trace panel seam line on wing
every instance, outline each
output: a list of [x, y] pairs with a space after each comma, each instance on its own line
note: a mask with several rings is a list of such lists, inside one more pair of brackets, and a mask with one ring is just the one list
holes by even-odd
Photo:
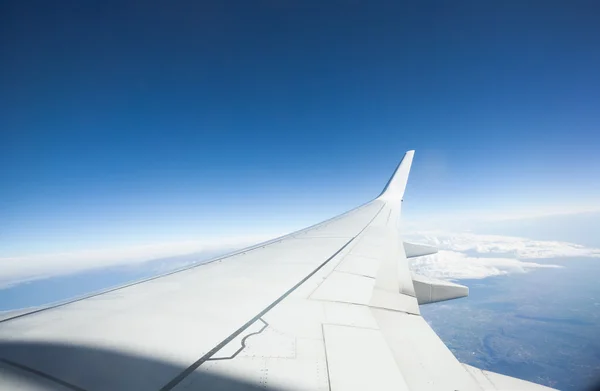
[[[387, 311], [399, 313], [403, 313], [420, 317], [422, 315], [409, 312], [404, 310], [400, 310], [391, 308], [388, 308], [366, 304], [351, 302], [335, 300], [324, 299], [316, 298], [309, 298], [312, 300], [322, 302], [326, 302], [343, 304], [360, 306], [375, 309], [379, 309]], [[412, 298], [412, 296], [406, 295], [407, 296]], [[404, 294], [398, 293], [402, 295]]]
[[282, 301], [300, 286], [320, 270], [347, 247], [351, 243], [364, 232], [364, 231], [374, 220], [378, 216], [385, 204], [383, 204], [371, 219], [360, 232], [346, 243], [314, 270], [300, 281], [249, 321], [212, 349], [170, 381], [161, 388], [160, 391], [166, 391], [171, 390], [185, 378], [193, 372], [217, 352], [251, 325], [259, 318], [260, 318]]
[[359, 273], [352, 272], [343, 270], [334, 269], [333, 272], [341, 273], [346, 274], [362, 277], [368, 278], [371, 279], [375, 279], [375, 277]]
[[324, 322], [326, 323], [322, 323], [322, 326], [328, 325], [331, 326], [337, 326], [350, 327], [359, 329], [372, 330], [382, 330], [378, 327], [373, 327], [365, 326], [355, 325], [340, 323], [328, 322]]
[[[310, 293], [307, 297], [308, 301], [312, 299], [312, 296], [329, 277], [335, 272], [344, 272], [337, 269], [345, 258], [342, 258], [334, 268], [324, 277]], [[352, 255], [352, 251], [357, 244], [360, 243], [360, 239], [356, 241], [353, 240], [359, 238], [362, 234], [370, 225], [381, 212], [385, 206], [384, 203], [381, 208], [378, 212], [364, 228], [351, 240], [348, 244], [353, 241], [354, 241], [354, 244], [347, 254], [344, 256]], [[352, 274], [354, 273], [346, 272], [348, 274]], [[371, 258], [376, 260], [379, 258]], [[369, 258], [368, 256], [364, 258]], [[367, 275], [363, 277], [368, 277]], [[357, 275], [359, 274], [354, 274]]]
[[326, 342], [325, 338], [324, 323], [321, 323], [321, 328], [323, 339], [323, 344], [325, 356], [325, 361], [327, 373], [327, 379], [328, 383], [329, 391], [331, 391], [331, 381], [329, 367], [327, 352]]
[[[120, 286], [112, 288], [88, 295], [63, 302], [54, 304], [11, 317], [0, 320], [0, 324], [6, 322], [45, 311], [61, 307], [81, 301], [92, 298], [151, 281], [189, 270], [223, 260], [273, 244], [280, 242], [287, 239], [293, 238], [297, 235], [312, 229], [322, 224], [334, 221], [360, 209], [370, 204], [376, 200], [372, 200], [357, 207], [323, 222], [315, 224], [304, 229], [248, 247], [220, 257], [184, 267], [167, 273], [133, 282]], [[351, 242], [356, 236], [350, 239]], [[376, 215], [381, 211], [381, 208]]]
[[[241, 347], [235, 352], [230, 356], [226, 357], [209, 358], [205, 361], [211, 361], [230, 360], [234, 358], [246, 348], [246, 340], [250, 337], [252, 336], [261, 334], [269, 325], [266, 321], [261, 318], [263, 317], [257, 319], [263, 323], [263, 325], [259, 331], [258, 329], [258, 331], [245, 335], [241, 341]], [[218, 351], [214, 353], [218, 353]]]
[[26, 372], [31, 373], [40, 377], [51, 381], [57, 384], [59, 384], [65, 387], [75, 391], [86, 391], [85, 389], [72, 384], [53, 376], [46, 373], [30, 367], [22, 364], [20, 364], [4, 358], [0, 358], [0, 362], [2, 362], [8, 365]]

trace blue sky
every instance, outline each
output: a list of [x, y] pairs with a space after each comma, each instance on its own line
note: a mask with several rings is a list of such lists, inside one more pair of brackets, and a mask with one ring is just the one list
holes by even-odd
[[[580, 349], [562, 337], [555, 345], [545, 343], [562, 324], [541, 326], [510, 316], [510, 305], [543, 315], [540, 322], [562, 314], [553, 290], [542, 289], [530, 304], [511, 294], [501, 300], [507, 307], [494, 312], [495, 290], [522, 292], [522, 284], [538, 289], [550, 280], [593, 270], [600, 255], [600, 213], [573, 213], [600, 209], [600, 6], [592, 1], [419, 1], [408, 5], [390, 1], [194, 1], [1, 1], [0, 5], [0, 312], [63, 300], [161, 273], [330, 218], [378, 195], [406, 149], [417, 150], [402, 210], [406, 226], [448, 231], [416, 236], [440, 247], [440, 256], [421, 260], [420, 269], [443, 278], [482, 278], [469, 281], [474, 298], [451, 303], [471, 312], [480, 327], [461, 340], [452, 337], [464, 325], [448, 317], [443, 307], [427, 309], [436, 329], [462, 360], [498, 331], [489, 324], [506, 326], [490, 314], [509, 321], [513, 342], [531, 352], [531, 361], [510, 361], [514, 375], [541, 376], [574, 384], [589, 373], [555, 360]], [[592, 306], [597, 288], [580, 278], [562, 278], [565, 290], [579, 294], [578, 321], [594, 323], [587, 328], [570, 328], [576, 342], [597, 324]], [[502, 373], [509, 365], [489, 365], [505, 351], [470, 357], [467, 361]], [[523, 273], [513, 279], [492, 276]], [[475, 297], [486, 290], [492, 297]], [[438, 319], [451, 320], [441, 328]]]
[[600, 27], [594, 2], [508, 2], [421, 2], [409, 6], [384, 2], [216, 2], [166, 3], [152, 2], [17, 2], [4, 2], [0, 14], [2, 55], [0, 62], [0, 257], [13, 257], [242, 234], [281, 233], [338, 214], [377, 195], [405, 150], [417, 149], [404, 212], [412, 218], [431, 218], [443, 214], [501, 214], [594, 209], [600, 197], [598, 144], [600, 136]]

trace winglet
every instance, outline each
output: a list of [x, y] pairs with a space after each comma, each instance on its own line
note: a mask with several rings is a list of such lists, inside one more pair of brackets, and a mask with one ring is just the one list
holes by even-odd
[[385, 201], [401, 202], [403, 198], [412, 162], [414, 154], [414, 149], [406, 152], [402, 160], [398, 166], [382, 192], [378, 198]]

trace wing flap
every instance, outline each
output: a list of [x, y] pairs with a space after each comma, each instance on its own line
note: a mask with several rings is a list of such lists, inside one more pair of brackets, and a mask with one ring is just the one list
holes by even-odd
[[481, 389], [472, 379], [446, 346], [421, 316], [416, 316], [400, 312], [387, 311], [379, 309], [371, 309], [372, 312], [406, 382], [411, 390], [451, 390], [472, 391]]
[[405, 242], [403, 244], [406, 256], [406, 258], [411, 258], [423, 256], [430, 255], [437, 253], [438, 249], [434, 247], [426, 245], [420, 244], [416, 244]]
[[331, 391], [357, 391], [370, 390], [409, 391], [408, 387], [401, 372], [399, 371], [393, 356], [380, 330], [325, 324], [324, 329], [324, 335], [331, 386]]
[[478, 368], [465, 364], [463, 364], [471, 376], [481, 385], [482, 389], [486, 391], [509, 390], [532, 391], [552, 391], [554, 389], [538, 384], [489, 371], [482, 370]]
[[458, 284], [443, 280], [439, 280], [416, 274], [413, 274], [412, 278], [417, 299], [420, 305], [433, 303], [465, 297], [467, 297], [469, 293], [468, 287]]

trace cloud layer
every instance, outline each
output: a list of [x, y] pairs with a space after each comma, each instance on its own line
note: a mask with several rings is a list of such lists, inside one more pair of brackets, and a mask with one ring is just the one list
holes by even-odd
[[[0, 289], [25, 282], [63, 275], [67, 275], [95, 269], [116, 267], [128, 265], [140, 265], [150, 261], [159, 260], [166, 257], [173, 257], [173, 262], [169, 262], [168, 270], [192, 263], [189, 258], [183, 263], [178, 256], [186, 254], [195, 254], [199, 260], [206, 259], [208, 255], [218, 253], [225, 253], [263, 242], [277, 236], [275, 235], [255, 235], [251, 236], [219, 238], [206, 238], [202, 240], [151, 244], [151, 245], [83, 251], [65, 253], [47, 254], [18, 257], [0, 257]], [[160, 262], [161, 267], [165, 267], [165, 262]]]
[[492, 257], [473, 257], [466, 254], [454, 251], [440, 250], [438, 254], [417, 258], [411, 263], [411, 267], [414, 272], [434, 278], [449, 279], [479, 279], [493, 276], [504, 275], [514, 273], [524, 273], [530, 270], [538, 268], [558, 268], [562, 266], [520, 261], [520, 260], [512, 258]]
[[485, 235], [470, 233], [450, 234], [438, 233], [433, 235], [424, 235], [427, 241], [441, 248], [451, 250], [462, 252], [471, 251], [482, 254], [509, 254], [515, 257], [525, 259], [536, 259], [566, 257], [600, 257], [600, 249], [590, 248], [580, 245], [566, 242], [533, 240], [525, 238], [517, 237], [493, 235]]
[[[411, 235], [405, 239], [412, 241], [433, 244], [441, 250], [438, 254], [413, 260], [412, 267], [414, 271], [435, 278], [458, 279], [482, 278], [513, 273], [521, 273], [540, 268], [550, 268], [559, 266], [530, 261], [534, 259], [544, 259], [562, 257], [600, 257], [600, 249], [590, 248], [567, 242], [533, 240], [516, 237], [467, 233], [425, 232]], [[158, 268], [157, 272], [164, 271], [206, 259], [267, 240], [278, 235], [259, 235], [251, 236], [220, 238], [207, 238], [197, 241], [174, 242], [124, 248], [83, 251], [71, 253], [36, 255], [20, 257], [0, 257], [0, 289], [28, 281], [78, 273], [89, 270], [129, 265]], [[189, 256], [180, 257], [184, 254], [193, 254]], [[148, 262], [157, 260], [162, 262]]]
[[456, 279], [479, 279], [487, 277], [515, 273], [523, 273], [534, 269], [545, 268], [557, 268], [561, 266], [544, 263], [532, 262], [531, 259], [544, 259], [568, 257], [600, 257], [600, 249], [590, 248], [576, 244], [566, 242], [533, 240], [518, 237], [464, 233], [427, 232], [411, 235], [409, 239], [433, 245], [440, 249], [438, 254], [414, 259], [411, 264], [413, 271], [435, 278]]

